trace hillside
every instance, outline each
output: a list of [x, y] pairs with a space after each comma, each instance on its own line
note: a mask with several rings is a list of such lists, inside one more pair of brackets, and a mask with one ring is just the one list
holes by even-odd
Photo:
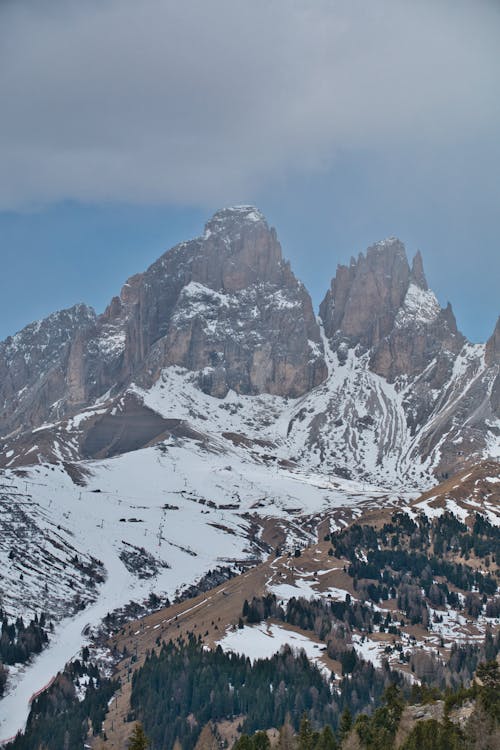
[[[124, 612], [104, 619], [111, 638], [104, 631], [91, 648], [91, 658], [102, 660], [103, 653], [113, 653], [114, 675], [122, 685], [104, 721], [105, 743], [93, 742], [96, 748], [122, 748], [136, 718], [140, 718], [151, 735], [152, 726], [146, 708], [162, 701], [152, 695], [146, 703], [131, 691], [137, 683], [130, 676], [141, 670], [152, 650], [159, 651], [162, 643], [185, 641], [193, 634], [212, 650], [219, 643], [226, 653], [241, 652], [255, 659], [269, 658], [287, 642], [293, 649], [302, 649], [331, 686], [330, 714], [317, 714], [315, 721], [327, 720], [336, 727], [346, 706], [354, 716], [378, 704], [386, 685], [396, 683], [408, 694], [412, 684], [421, 682], [441, 690], [469, 683], [478, 664], [500, 652], [498, 578], [498, 528], [477, 516], [467, 526], [450, 514], [432, 519], [419, 513], [414, 520], [403, 512], [368, 509], [353, 523], [348, 523], [349, 511], [340, 509], [328, 519], [317, 517], [319, 541], [287, 551], [285, 528], [270, 519], [264, 526], [261, 543], [272, 545], [273, 551], [266, 561], [212, 588], [131, 623]], [[299, 722], [303, 709], [300, 701], [291, 712], [294, 722]], [[212, 719], [222, 722], [222, 716], [215, 700]], [[146, 690], [156, 690], [149, 678], [144, 684]], [[8, 698], [5, 704], [9, 709], [15, 702]], [[268, 729], [261, 721], [254, 728]]]

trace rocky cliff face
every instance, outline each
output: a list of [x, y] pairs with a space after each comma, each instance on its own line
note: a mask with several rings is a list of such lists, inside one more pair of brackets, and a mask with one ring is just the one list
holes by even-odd
[[155, 381], [162, 367], [175, 364], [200, 373], [200, 386], [205, 392], [222, 397], [231, 389], [244, 394], [270, 393], [298, 397], [325, 379], [326, 372], [319, 327], [315, 319], [310, 297], [282, 257], [281, 248], [274, 230], [269, 228], [261, 213], [250, 207], [237, 207], [217, 212], [207, 225], [201, 238], [180, 245], [160, 258], [137, 283], [138, 289], [128, 314], [126, 346], [129, 368], [133, 373], [140, 369], [140, 383], [148, 385]]
[[485, 351], [485, 359], [487, 364], [490, 365], [500, 364], [500, 317], [499, 317], [492, 335], [486, 344]]
[[439, 361], [434, 369], [434, 381], [428, 387], [440, 387], [449, 376], [451, 359], [462, 349], [465, 339], [458, 331], [455, 319], [450, 305], [442, 311], [433, 292], [428, 289], [420, 253], [416, 255], [410, 269], [404, 246], [397, 238], [391, 238], [372, 246], [356, 260], [352, 259], [350, 266], [339, 266], [330, 288], [320, 307], [326, 335], [341, 359], [349, 348], [357, 347], [358, 352], [370, 351], [370, 368], [392, 383], [401, 375], [413, 376], [421, 372], [437, 357]]
[[491, 404], [493, 412], [496, 417], [500, 418], [500, 316], [497, 321], [495, 329], [492, 335], [486, 344], [485, 353], [485, 360], [487, 365], [493, 369], [496, 368], [498, 372], [493, 382], [491, 389]]
[[0, 432], [6, 433], [22, 425], [26, 428], [38, 426], [46, 418], [49, 407], [57, 416], [61, 396], [67, 392], [70, 399], [75, 394], [74, 367], [73, 363], [78, 340], [85, 339], [95, 327], [96, 315], [92, 308], [82, 305], [76, 305], [70, 309], [60, 311], [41, 321], [30, 324], [20, 332], [0, 343]]
[[410, 271], [403, 244], [394, 237], [369, 248], [366, 255], [360, 254], [357, 260], [352, 259], [349, 266], [340, 265], [325, 298], [320, 307], [320, 314], [323, 321], [326, 334], [337, 348], [342, 345], [349, 347], [359, 345], [365, 350], [373, 348], [393, 329], [396, 316], [404, 300], [409, 284]]
[[0, 345], [0, 401], [3, 405], [0, 428], [3, 434], [70, 414], [110, 392], [115, 394], [132, 381], [151, 386], [165, 366], [178, 365], [198, 373], [201, 389], [221, 398], [231, 389], [244, 394], [270, 393], [297, 397], [321, 382], [326, 375], [322, 341], [308, 293], [285, 262], [274, 230], [269, 228], [262, 214], [252, 207], [237, 207], [220, 211], [208, 222], [203, 236], [169, 250], [144, 273], [128, 279], [119, 296], [114, 298], [103, 315], [97, 317], [93, 309], [80, 305], [33, 324]]
[[[373, 438], [379, 462], [383, 463], [383, 454], [394, 449], [392, 428], [385, 423], [389, 414], [387, 400], [374, 398], [369, 373], [382, 378], [384, 383], [395, 385], [393, 403], [399, 400], [398, 442], [406, 447], [407, 456], [425, 460], [431, 458], [438, 473], [443, 476], [457, 469], [465, 456], [480, 455], [497, 433], [499, 380], [497, 375], [500, 332], [498, 327], [486, 347], [471, 345], [458, 330], [451, 305], [442, 309], [427, 283], [420, 253], [416, 255], [410, 268], [403, 244], [394, 237], [374, 245], [347, 266], [340, 266], [320, 309], [326, 334], [341, 366], [345, 365], [350, 356], [361, 381], [351, 394], [353, 412], [351, 419], [357, 419], [359, 411], [367, 410], [367, 430], [377, 424]], [[351, 386], [357, 382], [353, 375]], [[393, 413], [391, 421], [398, 421]]]
[[[320, 307], [324, 337], [316, 320], [309, 295], [284, 260], [277, 237], [260, 212], [246, 205], [218, 211], [205, 227], [204, 235], [170, 249], [143, 273], [130, 278], [102, 315], [83, 305], [53, 315], [0, 344], [0, 463], [17, 465], [43, 459], [72, 461], [136, 450], [181, 430], [183, 437], [204, 434], [203, 441], [210, 444], [210, 423], [219, 432], [219, 406], [230, 415], [223, 426], [227, 433], [265, 438], [270, 445], [280, 445], [281, 456], [324, 471], [388, 484], [407, 482], [426, 487], [433, 474], [443, 478], [471, 459], [498, 455], [500, 438], [500, 321], [486, 345], [471, 345], [458, 330], [451, 306], [442, 309], [427, 283], [420, 252], [409, 265], [404, 245], [394, 237], [375, 244], [347, 266], [340, 266]], [[158, 393], [165, 420], [157, 416], [154, 393]], [[251, 408], [244, 396], [256, 396]], [[232, 390], [228, 403], [219, 402]], [[262, 393], [272, 401], [259, 402]]]

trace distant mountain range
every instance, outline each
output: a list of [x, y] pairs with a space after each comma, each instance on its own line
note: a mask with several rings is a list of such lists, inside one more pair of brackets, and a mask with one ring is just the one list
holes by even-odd
[[[216, 416], [231, 403], [225, 430], [243, 440], [266, 439], [285, 460], [347, 478], [360, 479], [388, 486], [426, 487], [475, 461], [500, 456], [500, 318], [487, 344], [471, 344], [458, 330], [451, 306], [442, 309], [427, 284], [420, 252], [409, 264], [403, 244], [396, 237], [379, 242], [345, 266], [339, 266], [316, 316], [308, 292], [285, 261], [276, 234], [259, 211], [248, 205], [219, 210], [207, 224], [203, 236], [171, 248], [144, 272], [129, 279], [101, 316], [82, 303], [32, 324], [0, 344], [0, 465], [6, 467], [107, 457], [157, 443], [172, 432], [204, 434], [207, 441], [219, 436]], [[269, 394], [273, 408], [260, 409], [257, 397]]]

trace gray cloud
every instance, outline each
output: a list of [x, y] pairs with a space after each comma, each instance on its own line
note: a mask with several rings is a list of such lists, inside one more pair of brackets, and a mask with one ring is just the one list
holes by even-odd
[[337, 153], [350, 149], [412, 148], [427, 151], [493, 140], [500, 128], [498, 35], [500, 15], [498, 4], [480, 1], [329, 0], [161, 0], [84, 0], [23, 2], [0, 4], [0, 210], [67, 199], [91, 201], [222, 203], [257, 190], [275, 179], [332, 168]]

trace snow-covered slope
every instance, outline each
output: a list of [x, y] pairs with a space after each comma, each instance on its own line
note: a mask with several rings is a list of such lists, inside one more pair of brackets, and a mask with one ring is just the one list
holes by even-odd
[[[46, 449], [52, 441], [55, 458], [65, 450], [73, 460], [4, 469], [0, 544], [3, 602], [9, 613], [30, 616], [43, 609], [60, 624], [47, 652], [31, 667], [10, 677], [9, 690], [20, 702], [27, 685], [59, 666], [80, 647], [85, 624], [97, 624], [105, 614], [132, 601], [145, 601], [151, 593], [170, 598], [213, 568], [258, 557], [267, 551], [259, 536], [259, 527], [272, 517], [283, 530], [291, 549], [309, 538], [303, 521], [312, 516], [324, 518], [340, 507], [352, 513], [411, 500], [432, 483], [432, 460], [419, 461], [419, 436], [412, 435], [405, 418], [405, 392], [369, 370], [364, 357], [350, 352], [342, 362], [333, 352], [329, 357], [328, 380], [302, 398], [292, 399], [269, 395], [243, 396], [231, 391], [221, 400], [200, 391], [195, 375], [179, 367], [167, 367], [149, 390], [133, 384], [121, 397], [100, 402], [76, 416], [34, 432], [33, 440], [40, 444], [43, 431]], [[102, 454], [100, 459], [77, 460], [83, 446], [91, 443]], [[133, 449], [123, 443], [123, 434], [142, 435], [142, 447]]]
[[235, 444], [244, 444], [251, 455], [291, 462], [306, 469], [314, 468], [322, 473], [371, 483], [389, 490], [406, 488], [423, 491], [433, 484], [438, 467], [443, 466], [443, 445], [448, 463], [452, 451], [457, 461], [494, 457], [499, 448], [500, 421], [490, 410], [488, 399], [495, 377], [495, 370], [484, 363], [484, 345], [465, 344], [454, 361], [450, 376], [441, 389], [429, 388], [427, 381], [437, 364], [432, 360], [424, 371], [415, 377], [401, 376], [392, 383], [370, 369], [370, 353], [348, 348], [344, 351], [332, 352], [324, 341], [328, 374], [323, 382], [298, 399], [266, 394], [248, 396], [229, 390], [224, 399], [210, 395], [200, 390], [198, 374], [176, 366], [164, 368], [155, 383], [148, 388], [133, 383], [117, 397], [100, 399], [73, 417], [41, 426], [34, 430], [12, 436], [4, 442], [3, 463], [7, 469], [49, 460], [63, 463], [78, 483], [80, 471], [76, 466], [82, 457], [104, 457], [128, 452], [161, 442], [167, 437], [196, 437], [212, 449], [225, 452]]
[[[190, 583], [210, 567], [227, 559], [256, 555], [264, 549], [249, 539], [250, 516], [272, 516], [288, 521], [341, 506], [352, 507], [368, 499], [385, 500], [391, 495], [385, 488], [329, 476], [313, 469], [306, 470], [279, 457], [285, 452], [255, 434], [254, 439], [226, 430], [230, 423], [225, 409], [221, 409], [220, 434], [194, 433], [194, 437], [182, 438], [171, 436], [155, 446], [101, 460], [85, 461], [71, 467], [71, 477], [63, 464], [34, 466], [2, 472], [3, 500], [1, 547], [3, 556], [3, 597], [9, 611], [35, 612], [44, 603], [54, 617], [64, 614], [59, 603], [75, 587], [73, 558], [78, 557], [83, 582], [97, 592], [99, 579], [110, 567], [110, 560], [121, 559], [120, 570], [133, 584], [135, 598], [160, 589], [172, 595], [178, 585]], [[41, 602], [27, 586], [30, 580], [36, 586], [41, 579], [48, 581], [47, 591]], [[143, 548], [143, 565], [134, 570], [134, 550]], [[56, 567], [56, 563], [72, 571], [67, 580]], [[43, 554], [48, 569], [43, 569], [36, 556]], [[90, 583], [92, 565], [96, 581]], [[60, 560], [56, 560], [53, 548], [57, 548]], [[68, 601], [65, 614], [72, 612]], [[225, 406], [235, 406], [229, 399]], [[22, 586], [17, 582], [22, 573]], [[74, 479], [78, 468], [78, 484]]]
[[[170, 437], [158, 445], [106, 459], [86, 461], [71, 467], [71, 477], [63, 466], [43, 464], [20, 470], [5, 470], [2, 475], [6, 513], [0, 516], [0, 566], [3, 572], [2, 599], [8, 614], [30, 616], [42, 609], [58, 624], [47, 649], [26, 668], [11, 670], [6, 697], [1, 704], [10, 720], [5, 725], [0, 719], [0, 738], [21, 727], [27, 715], [29, 695], [43, 686], [86, 641], [86, 625], [97, 625], [107, 613], [134, 601], [145, 601], [151, 593], [171, 600], [179, 590], [205, 575], [209, 569], [241, 563], [267, 553], [268, 548], [260, 538], [259, 529], [266, 518], [274, 518], [283, 531], [291, 548], [310, 539], [302, 524], [303, 517], [342, 508], [356, 512], [356, 507], [368, 503], [385, 504], [398, 499], [382, 489], [357, 482], [335, 479], [285, 464], [265, 441], [241, 443], [235, 433], [223, 435], [235, 402], [229, 397], [220, 411], [219, 438]], [[91, 566], [102, 579], [96, 582], [83, 567]], [[16, 516], [20, 502], [30, 526]], [[268, 407], [272, 397], [262, 397], [261, 409]], [[158, 406], [158, 393], [150, 393], [148, 398]], [[5, 531], [13, 525], [12, 516], [19, 525], [8, 535]], [[55, 544], [59, 554], [49, 558]]]

